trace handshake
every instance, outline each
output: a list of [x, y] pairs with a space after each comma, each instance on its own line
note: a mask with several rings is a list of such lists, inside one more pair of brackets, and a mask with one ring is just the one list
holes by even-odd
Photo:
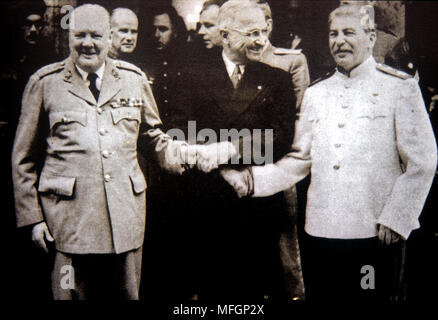
[[220, 142], [206, 145], [182, 145], [180, 150], [180, 154], [181, 160], [184, 165], [185, 169], [191, 169], [196, 166], [200, 170], [206, 173], [208, 173], [217, 168], [221, 165], [227, 163], [230, 159], [238, 154], [236, 147], [229, 141]]

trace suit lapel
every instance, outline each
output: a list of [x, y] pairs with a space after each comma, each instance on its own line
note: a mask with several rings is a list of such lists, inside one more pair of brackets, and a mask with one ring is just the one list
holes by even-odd
[[110, 100], [121, 90], [120, 77], [119, 73], [117, 69], [112, 60], [108, 59], [106, 61], [105, 69], [102, 81], [101, 91], [98, 100], [98, 106], [102, 106]]
[[82, 79], [75, 66], [71, 59], [67, 59], [66, 66], [64, 69], [64, 82], [68, 83], [68, 91], [74, 95], [84, 100], [90, 104], [95, 104], [96, 102], [94, 97], [89, 89], [86, 81]]
[[264, 87], [263, 83], [254, 70], [254, 64], [248, 63], [245, 69], [246, 69], [238, 88], [234, 90], [230, 106], [230, 121], [234, 120], [238, 117], [250, 107], [255, 99], [262, 93]]

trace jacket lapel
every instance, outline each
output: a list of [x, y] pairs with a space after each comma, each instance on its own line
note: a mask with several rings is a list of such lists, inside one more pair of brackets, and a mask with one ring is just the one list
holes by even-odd
[[238, 88], [234, 90], [230, 106], [230, 122], [238, 117], [244, 112], [252, 105], [254, 100], [262, 93], [264, 88], [263, 83], [254, 71], [254, 65], [250, 63], [246, 65], [246, 69]]
[[90, 104], [95, 104], [96, 102], [94, 97], [89, 89], [86, 81], [82, 79], [70, 57], [66, 62], [66, 66], [63, 71], [64, 75], [63, 79], [68, 85], [68, 91], [74, 95], [84, 100]]
[[111, 59], [107, 59], [106, 62], [105, 69], [102, 81], [102, 85], [98, 101], [98, 106], [102, 106], [114, 97], [121, 90], [120, 77], [118, 70], [114, 64]]

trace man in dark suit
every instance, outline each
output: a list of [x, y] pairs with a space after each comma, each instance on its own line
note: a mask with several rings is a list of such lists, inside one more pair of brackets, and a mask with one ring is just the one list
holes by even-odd
[[206, 66], [197, 68], [198, 80], [196, 93], [199, 100], [195, 114], [197, 129], [208, 129], [198, 133], [198, 143], [209, 143], [217, 138], [221, 141], [231, 141], [239, 152], [239, 158], [208, 174], [199, 173], [196, 184], [192, 188], [197, 200], [198, 220], [198, 250], [202, 257], [198, 260], [197, 269], [199, 276], [199, 298], [204, 301], [236, 298], [266, 301], [265, 299], [280, 299], [286, 297], [280, 261], [278, 242], [286, 210], [283, 194], [278, 194], [266, 199], [238, 199], [222, 177], [227, 175], [228, 167], [246, 171], [247, 165], [274, 161], [286, 153], [292, 140], [295, 116], [295, 107], [294, 89], [287, 73], [258, 62], [268, 36], [268, 28], [262, 9], [252, 2], [231, 0], [221, 7], [218, 19], [223, 48], [222, 55]]

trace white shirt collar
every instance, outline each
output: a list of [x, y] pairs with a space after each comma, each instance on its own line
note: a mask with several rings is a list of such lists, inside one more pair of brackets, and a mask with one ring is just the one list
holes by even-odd
[[[224, 51], [222, 51], [222, 55], [226, 68], [228, 74], [230, 78], [231, 78], [236, 66], [236, 64], [229, 59], [226, 55]], [[245, 65], [239, 65], [241, 74], [243, 75], [245, 70]]]
[[[98, 77], [101, 81], [102, 80], [105, 68], [105, 62], [104, 62], [95, 73]], [[77, 65], [75, 65], [75, 66], [80, 74], [83, 80], [87, 80], [88, 72], [87, 72], [82, 69]]]

